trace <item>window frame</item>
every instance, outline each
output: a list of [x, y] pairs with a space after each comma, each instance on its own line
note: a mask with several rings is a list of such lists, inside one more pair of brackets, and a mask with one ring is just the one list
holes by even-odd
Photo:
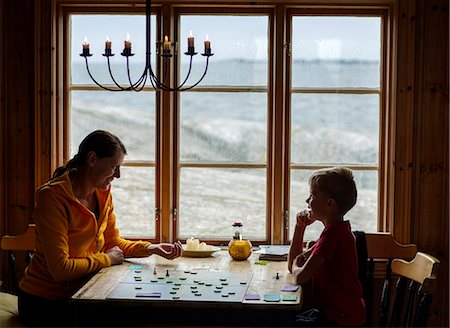
[[[71, 129], [70, 125], [71, 107], [71, 91], [89, 91], [94, 92], [103, 90], [92, 82], [91, 84], [72, 84], [70, 80], [71, 74], [71, 55], [69, 50], [71, 42], [71, 26], [70, 15], [77, 15], [113, 14], [140, 15], [145, 15], [145, 6], [121, 6], [117, 8], [106, 8], [97, 6], [84, 6], [80, 7], [64, 6], [62, 10], [63, 23], [60, 27], [65, 36], [62, 41], [64, 49], [62, 77], [64, 84], [63, 89], [64, 96], [62, 105], [63, 119], [63, 124], [61, 133], [64, 141], [62, 145], [63, 163], [66, 163], [70, 158], [70, 141]], [[153, 242], [158, 242], [161, 231], [159, 206], [160, 192], [160, 182], [157, 178], [159, 169], [158, 160], [160, 156], [159, 151], [159, 125], [155, 123], [155, 161], [129, 160], [125, 157], [122, 167], [150, 167], [155, 169], [155, 203], [151, 205], [155, 207], [154, 223], [155, 229], [155, 236], [151, 237], [147, 235], [136, 235], [127, 238], [134, 240], [147, 240]], [[161, 28], [161, 6], [152, 6], [152, 15], [155, 15], [156, 23], [156, 34], [161, 38], [163, 34]], [[155, 121], [159, 120], [161, 105], [160, 96], [155, 92]], [[156, 63], [155, 71], [159, 76], [161, 68], [161, 62], [157, 60]], [[143, 89], [145, 91], [156, 91], [148, 82]], [[117, 88], [112, 84], [107, 86], [111, 88]]]
[[[290, 70], [287, 44], [290, 33], [292, 20], [288, 18], [291, 13], [303, 12], [340, 13], [378, 13], [383, 16], [382, 31], [382, 52], [380, 95], [380, 139], [378, 227], [379, 232], [393, 231], [394, 167], [395, 141], [395, 117], [395, 76], [396, 45], [394, 38], [396, 31], [396, 0], [363, 1], [355, 5], [350, 1], [324, 1], [314, 5], [302, 0], [295, 2], [282, 3], [265, 1], [258, 3], [246, 0], [242, 0], [226, 3], [216, 0], [212, 0], [189, 4], [185, 1], [153, 1], [152, 12], [159, 13], [160, 20], [157, 26], [160, 37], [167, 34], [173, 40], [178, 32], [174, 29], [180, 13], [205, 14], [215, 10], [218, 14], [260, 12], [269, 13], [269, 61], [267, 94], [268, 102], [266, 209], [266, 240], [257, 243], [289, 244], [289, 230], [290, 120]], [[53, 99], [51, 145], [52, 145], [51, 168], [55, 168], [69, 159], [70, 121], [70, 90], [68, 89], [70, 73], [70, 55], [67, 51], [70, 37], [67, 14], [80, 13], [145, 12], [145, 1], [118, 0], [100, 1], [94, 5], [88, 1], [54, 0], [52, 42], [55, 49], [52, 53], [53, 85], [56, 95]], [[155, 185], [157, 213], [155, 223], [155, 239], [150, 239], [145, 236], [141, 238], [155, 242], [173, 242], [177, 237], [177, 224], [173, 211], [178, 205], [179, 135], [179, 98], [176, 93], [160, 92], [156, 97], [156, 132]], [[172, 84], [178, 80], [169, 72]], [[191, 92], [206, 91], [198, 87]], [[407, 222], [407, 218], [402, 218], [397, 223]], [[217, 245], [223, 242], [207, 241]], [[128, 162], [130, 166], [142, 164]], [[170, 69], [177, 69], [177, 62]], [[113, 6], [104, 6], [113, 2]]]

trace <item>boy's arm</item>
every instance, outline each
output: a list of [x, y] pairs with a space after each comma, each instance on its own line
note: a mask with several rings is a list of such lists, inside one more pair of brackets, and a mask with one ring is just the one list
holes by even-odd
[[291, 273], [292, 271], [293, 263], [297, 256], [302, 253], [303, 249], [303, 238], [306, 225], [302, 224], [297, 223], [295, 227], [293, 238], [291, 244], [288, 255], [288, 268]]
[[302, 266], [298, 266], [297, 261], [293, 261], [292, 272], [295, 278], [296, 284], [304, 284], [310, 281], [314, 272], [325, 262], [325, 258], [314, 254], [312, 254]]
[[309, 225], [315, 221], [309, 218], [310, 212], [309, 210], [304, 210], [296, 214], [296, 224], [293, 237], [289, 251], [288, 256], [288, 268], [291, 273], [293, 264], [293, 263], [299, 254], [303, 253], [303, 240], [305, 228]]

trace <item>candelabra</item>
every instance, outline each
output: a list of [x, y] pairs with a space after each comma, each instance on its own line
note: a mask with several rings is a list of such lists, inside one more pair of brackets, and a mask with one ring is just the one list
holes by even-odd
[[[111, 69], [110, 61], [110, 57], [114, 56], [111, 47], [111, 41], [107, 38], [105, 45], [105, 53], [101, 54], [106, 58], [108, 70], [111, 78], [117, 88], [111, 88], [98, 83], [91, 73], [89, 67], [88, 58], [92, 56], [86, 36], [85, 38], [80, 56], [84, 57], [87, 71], [93, 82], [104, 90], [113, 91], [142, 91], [148, 78], [154, 89], [168, 91], [185, 91], [194, 88], [202, 81], [208, 71], [209, 57], [213, 56], [211, 50], [211, 44], [207, 36], [204, 42], [204, 51], [201, 55], [206, 57], [205, 69], [202, 75], [198, 81], [190, 86], [184, 87], [185, 84], [189, 77], [191, 72], [193, 56], [197, 55], [194, 45], [194, 38], [191, 32], [188, 38], [188, 46], [187, 50], [184, 54], [190, 57], [187, 74], [183, 82], [179, 85], [173, 88], [165, 83], [165, 78], [161, 81], [154, 73], [151, 64], [151, 52], [150, 48], [151, 42], [151, 0], [146, 0], [146, 61], [144, 71], [137, 81], [133, 82], [130, 76], [129, 58], [134, 55], [131, 49], [131, 42], [128, 34], [124, 44], [124, 48], [121, 55], [125, 57], [126, 61], [127, 74], [129, 86], [125, 87], [121, 86], [115, 79]], [[170, 42], [166, 34], [163, 42], [156, 42], [158, 56], [162, 57], [163, 71], [167, 72], [169, 61], [172, 56], [171, 49], [175, 47], [174, 52], [177, 50], [174, 43]]]

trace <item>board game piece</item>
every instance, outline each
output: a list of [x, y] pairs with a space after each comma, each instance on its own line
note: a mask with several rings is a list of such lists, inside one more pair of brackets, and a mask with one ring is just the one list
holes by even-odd
[[293, 302], [297, 301], [297, 295], [293, 294], [283, 294], [282, 296], [282, 300], [285, 301], [295, 301]]
[[153, 274], [156, 275], [157, 274], [156, 267], [154, 267], [153, 270]]
[[295, 285], [285, 285], [281, 290], [281, 291], [288, 292], [294, 292], [298, 290], [299, 286]]
[[260, 300], [260, 295], [258, 294], [246, 294], [244, 298], [246, 300]]
[[276, 275], [275, 279], [280, 279], [279, 274], [280, 273], [276, 273]]
[[156, 298], [160, 298], [161, 296], [161, 292], [141, 292], [136, 294], [136, 297], [143, 297]]
[[166, 277], [169, 277], [169, 270], [166, 270]]
[[280, 302], [281, 298], [280, 300], [280, 294], [265, 294], [264, 297], [264, 301], [267, 302]]

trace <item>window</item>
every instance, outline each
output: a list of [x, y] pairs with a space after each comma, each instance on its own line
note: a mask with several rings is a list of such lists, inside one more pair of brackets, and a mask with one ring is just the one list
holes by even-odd
[[[130, 70], [133, 82], [138, 79], [145, 65], [145, 16], [133, 14], [123, 15], [71, 14], [71, 77], [69, 85], [70, 95], [70, 157], [76, 154], [78, 145], [87, 134], [98, 129], [110, 131], [121, 139], [127, 149], [127, 155], [121, 170], [121, 178], [116, 180], [113, 187], [113, 197], [118, 226], [122, 234], [129, 236], [155, 238], [155, 211], [156, 105], [155, 91], [149, 88], [139, 93], [105, 91], [95, 85], [88, 75], [84, 58], [80, 56], [81, 46], [86, 36], [93, 56], [89, 60], [89, 70], [97, 82], [112, 87], [114, 82], [109, 74], [105, 57], [101, 55], [104, 51], [106, 38], [112, 41], [112, 52], [116, 54], [111, 59], [111, 70], [117, 83], [126, 86], [128, 82], [125, 61], [120, 54], [123, 48], [123, 43], [129, 33], [134, 55], [130, 61]], [[153, 14], [152, 24], [153, 38], [156, 38], [156, 20]], [[155, 54], [155, 45], [151, 51]], [[127, 27], [124, 33], [123, 25]], [[153, 58], [153, 68], [156, 63]]]
[[268, 103], [267, 84], [268, 54], [268, 16], [218, 15], [213, 16], [197, 15], [182, 15], [180, 23], [181, 35], [188, 35], [188, 27], [209, 34], [210, 38], [215, 41], [213, 45], [215, 54], [211, 60], [207, 76], [202, 82], [207, 91], [200, 88], [192, 92], [185, 92], [180, 95], [180, 129], [179, 202], [178, 221], [179, 235], [182, 239], [194, 236], [204, 239], [229, 240], [231, 235], [231, 226], [234, 221], [242, 221], [247, 238], [255, 240], [266, 240], [266, 220], [267, 130]]
[[[209, 59], [208, 72], [200, 84], [192, 90], [179, 93], [156, 92], [149, 83], [141, 93], [105, 91], [95, 84], [88, 75], [84, 58], [79, 56], [86, 35], [93, 55], [89, 60], [89, 70], [99, 83], [114, 86], [103, 54], [106, 36], [112, 41], [111, 69], [118, 84], [128, 85], [125, 61], [120, 55], [127, 32], [130, 36], [134, 56], [130, 59], [132, 80], [137, 80], [145, 65], [145, 17], [143, 7], [131, 7], [124, 3], [112, 8], [64, 5], [66, 36], [71, 40], [57, 45], [66, 52], [70, 71], [63, 81], [66, 98], [63, 102], [66, 158], [73, 157], [83, 137], [95, 129], [109, 130], [120, 137], [128, 151], [119, 179], [114, 182], [112, 192], [119, 229], [124, 236], [164, 242], [195, 237], [210, 243], [223, 244], [231, 238], [231, 226], [234, 221], [243, 221], [244, 236], [256, 243], [288, 243], [292, 236], [296, 213], [305, 206], [309, 191], [308, 178], [313, 170], [342, 164], [353, 169], [358, 189], [358, 203], [347, 215], [353, 228], [371, 232], [384, 230], [387, 213], [386, 186], [389, 171], [385, 169], [388, 159], [389, 103], [386, 79], [390, 54], [388, 44], [390, 7], [378, 6], [353, 8], [349, 6], [302, 7], [301, 2], [285, 7], [275, 2], [258, 9], [244, 1], [241, 6], [223, 7], [213, 3], [193, 6], [166, 1], [164, 7], [156, 5], [152, 16], [152, 54], [156, 53], [155, 41], [167, 34], [176, 42], [179, 53], [167, 77], [174, 83], [183, 82], [188, 69], [188, 57], [183, 54], [190, 31], [195, 38], [196, 52], [203, 53], [203, 42], [208, 34], [214, 56]], [[206, 59], [200, 54], [194, 57], [192, 70], [186, 86], [194, 84], [204, 72]], [[317, 239], [322, 226], [307, 230], [306, 239]], [[152, 64], [156, 72], [158, 63], [153, 55]]]
[[[294, 229], [296, 212], [303, 207], [309, 194], [308, 177], [315, 169], [337, 165], [344, 165], [353, 169], [358, 191], [357, 205], [345, 216], [351, 220], [353, 229], [369, 232], [377, 232], [377, 218], [379, 175], [379, 153], [381, 100], [380, 75], [381, 51], [381, 18], [370, 16], [343, 16], [293, 15], [292, 20], [292, 43], [291, 116], [290, 217], [290, 231]], [[305, 232], [305, 238], [317, 239], [323, 227], [321, 223], [316, 222]]]

